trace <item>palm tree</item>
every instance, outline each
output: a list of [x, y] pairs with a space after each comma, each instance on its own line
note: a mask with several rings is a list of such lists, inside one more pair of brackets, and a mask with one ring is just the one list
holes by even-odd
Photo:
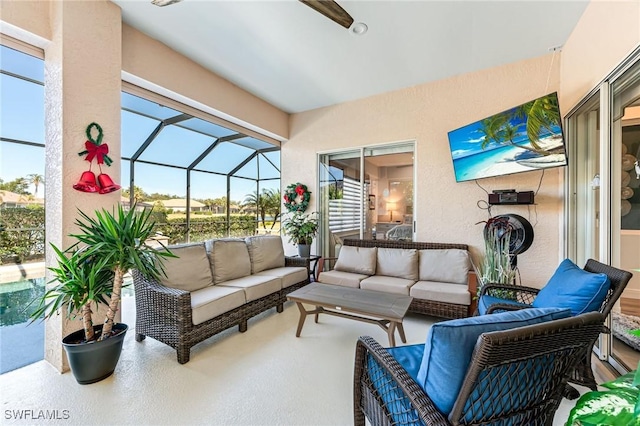
[[44, 176], [43, 176], [39, 174], [31, 174], [27, 175], [26, 179], [29, 183], [34, 185], [35, 189], [35, 196], [37, 199], [39, 185], [41, 184], [45, 184]]
[[273, 230], [276, 222], [280, 216], [281, 212], [281, 194], [279, 189], [265, 189], [263, 191], [267, 198], [266, 205], [266, 211], [273, 219], [272, 224], [270, 230]]
[[[259, 216], [263, 226], [266, 230], [266, 217], [268, 213], [273, 216], [275, 222], [280, 213], [280, 191], [275, 189], [263, 188], [260, 194], [257, 190], [252, 193], [246, 195], [243, 204], [246, 207], [254, 208]], [[273, 223], [271, 228], [273, 230]]]

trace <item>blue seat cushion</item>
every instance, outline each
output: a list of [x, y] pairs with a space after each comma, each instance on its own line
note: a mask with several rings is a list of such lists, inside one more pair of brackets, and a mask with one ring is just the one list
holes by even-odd
[[451, 412], [469, 366], [474, 348], [479, 337], [482, 333], [509, 329], [536, 324], [558, 319], [569, 317], [571, 313], [569, 309], [552, 308], [540, 309], [533, 308], [514, 311], [447, 321], [434, 324], [428, 332], [420, 368], [417, 375], [417, 382], [425, 391], [442, 414], [447, 415]]
[[[505, 299], [487, 295], [482, 295], [478, 300], [478, 311], [480, 315], [485, 315], [490, 306], [494, 304], [506, 304], [513, 305], [525, 308], [531, 308], [531, 305], [518, 302], [513, 300]], [[495, 311], [492, 313], [505, 312], [503, 311]]]
[[546, 286], [542, 288], [531, 305], [537, 308], [554, 307], [569, 308], [574, 316], [580, 314], [599, 310], [606, 296], [611, 284], [606, 274], [587, 272], [577, 266], [570, 259], [565, 259], [558, 267]]
[[[385, 405], [393, 420], [394, 424], [423, 424], [417, 412], [411, 405], [408, 399], [389, 373], [382, 368], [371, 355], [367, 355], [367, 371], [375, 389]], [[416, 380], [424, 351], [424, 344], [387, 348], [391, 356], [405, 369], [409, 376]]]

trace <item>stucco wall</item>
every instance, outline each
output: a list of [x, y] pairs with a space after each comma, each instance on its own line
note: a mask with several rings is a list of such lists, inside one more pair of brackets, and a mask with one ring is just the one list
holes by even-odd
[[[488, 199], [486, 193], [473, 182], [456, 183], [448, 143], [447, 132], [558, 89], [560, 64], [559, 55], [550, 55], [401, 90], [329, 107], [292, 115], [290, 122], [290, 140], [282, 145], [282, 185], [301, 181], [317, 194], [317, 175], [309, 170], [317, 170], [317, 152], [328, 151], [397, 141], [416, 140], [415, 164], [417, 172], [415, 191], [414, 216], [417, 221], [417, 241], [466, 243], [471, 245], [474, 256], [483, 251], [482, 225], [475, 224], [488, 218], [487, 211], [477, 208], [476, 201]], [[495, 206], [492, 214], [515, 213], [527, 217], [534, 226], [535, 240], [530, 250], [518, 257], [523, 282], [536, 286], [543, 286], [556, 267], [561, 256], [562, 210], [561, 169], [546, 170], [535, 206]], [[478, 182], [489, 192], [495, 189], [514, 188], [519, 191], [536, 190], [542, 172], [531, 172], [505, 177], [485, 179]], [[314, 196], [312, 208], [318, 209]]]
[[601, 0], [593, 0], [589, 5], [572, 33], [562, 49], [562, 62], [560, 78], [560, 104], [563, 108], [563, 113], [567, 112], [591, 90], [629, 54], [640, 42], [640, 0], [623, 0], [619, 1]]
[[267, 135], [279, 139], [286, 139], [288, 135], [288, 114], [213, 73], [154, 39], [123, 23], [122, 40], [122, 70], [169, 91], [208, 106], [218, 112], [223, 118], [227, 115], [237, 119], [233, 121], [258, 131], [267, 130]]

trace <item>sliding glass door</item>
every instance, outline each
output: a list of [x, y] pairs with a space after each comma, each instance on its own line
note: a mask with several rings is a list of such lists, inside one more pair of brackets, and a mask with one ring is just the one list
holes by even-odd
[[582, 266], [589, 257], [634, 273], [634, 275], [607, 321], [611, 334], [602, 334], [596, 346], [596, 352], [602, 361], [606, 361], [622, 373], [636, 368], [640, 359], [640, 339], [630, 334], [630, 330], [640, 328], [640, 228], [640, 80], [640, 53], [636, 53], [635, 65], [629, 61], [607, 79], [567, 117], [567, 130], [569, 138], [569, 166], [567, 176], [567, 222], [568, 228], [567, 255]]
[[320, 252], [327, 257], [335, 257], [344, 238], [412, 240], [415, 228], [413, 212], [414, 202], [414, 189], [413, 142], [409, 142], [328, 153], [319, 155], [319, 190], [321, 219], [320, 234]]

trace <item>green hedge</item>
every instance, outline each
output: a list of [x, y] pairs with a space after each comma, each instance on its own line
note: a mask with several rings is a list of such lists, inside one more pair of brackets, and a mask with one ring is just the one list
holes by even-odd
[[44, 259], [45, 237], [45, 210], [41, 207], [35, 208], [7, 208], [0, 211], [0, 250], [0, 263], [18, 263], [28, 260]]
[[[45, 239], [45, 208], [11, 208], [0, 210], [0, 263], [18, 263], [28, 260], [44, 259]], [[212, 238], [226, 237], [226, 216], [195, 216], [191, 216], [191, 226], [190, 241], [202, 241]], [[160, 222], [164, 217], [159, 214], [156, 218], [156, 231], [168, 237], [170, 244], [186, 242], [186, 224], [184, 218], [167, 219], [166, 222]], [[243, 237], [255, 234], [256, 228], [255, 217], [246, 215], [230, 215], [230, 237]]]
[[[191, 229], [190, 234], [190, 242], [202, 241], [213, 238], [220, 238], [226, 236], [226, 216], [210, 216], [200, 217], [192, 216], [190, 220]], [[181, 243], [186, 241], [186, 222], [184, 218], [169, 218], [166, 223], [156, 223], [156, 231], [169, 238], [169, 244]], [[230, 215], [230, 237], [243, 237], [255, 234], [256, 224], [254, 217], [245, 215]]]

